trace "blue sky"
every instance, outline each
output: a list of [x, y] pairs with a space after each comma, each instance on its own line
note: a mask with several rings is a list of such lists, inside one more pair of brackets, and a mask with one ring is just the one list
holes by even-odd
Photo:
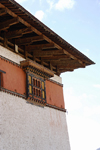
[[61, 74], [62, 80], [63, 78], [65, 104], [68, 111], [67, 118], [69, 133], [71, 148], [71, 150], [95, 150], [100, 147], [100, 54], [99, 50], [100, 46], [100, 0], [43, 0], [15, 0], [19, 3], [46, 25], [53, 30], [68, 42], [95, 62], [97, 64], [89, 66], [84, 69], [78, 69], [73, 72], [68, 72]]

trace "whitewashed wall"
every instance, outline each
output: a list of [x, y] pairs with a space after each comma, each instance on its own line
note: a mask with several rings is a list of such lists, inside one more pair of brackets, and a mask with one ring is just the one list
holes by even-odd
[[44, 107], [44, 108], [30, 104], [27, 103], [26, 100], [17, 97], [0, 91], [0, 115], [1, 113], [0, 132], [1, 139], [0, 142], [0, 150], [70, 150], [68, 134], [67, 130], [66, 117], [65, 113], [48, 107]]
[[[23, 99], [0, 91], [0, 150], [70, 150], [69, 140], [68, 135], [66, 119], [66, 114], [63, 112], [47, 107], [42, 108], [42, 107], [37, 106], [29, 104]], [[1, 46], [0, 47], [0, 55], [1, 55], [19, 64], [20, 64], [20, 61], [25, 60], [17, 54], [14, 53]], [[56, 76], [56, 78], [54, 78], [54, 80], [61, 83], [61, 79], [60, 78]]]
[[9, 59], [18, 64], [20, 64], [20, 61], [26, 60], [20, 56], [19, 55], [15, 53], [0, 45], [0, 55], [8, 59]]

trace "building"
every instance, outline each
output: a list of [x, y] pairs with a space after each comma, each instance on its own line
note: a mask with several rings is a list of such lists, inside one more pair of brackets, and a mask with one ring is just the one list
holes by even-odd
[[0, 0], [0, 112], [1, 116], [0, 131], [1, 140], [0, 141], [0, 149], [3, 150], [62, 150], [70, 150], [70, 146], [66, 121], [66, 111], [64, 103], [63, 94], [63, 87], [60, 76], [59, 76], [62, 72], [71, 71], [78, 68], [84, 68], [89, 65], [94, 64], [94, 62], [92, 61], [59, 36], [37, 19], [28, 12], [21, 6], [13, 0]]

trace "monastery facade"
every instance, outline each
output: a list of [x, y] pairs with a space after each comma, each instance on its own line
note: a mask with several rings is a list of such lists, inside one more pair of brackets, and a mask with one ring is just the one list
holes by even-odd
[[0, 134], [1, 138], [0, 143], [0, 149], [3, 150], [70, 150], [70, 145], [67, 126], [66, 117], [66, 112], [63, 95], [63, 87], [62, 80], [60, 74], [64, 72], [71, 71], [78, 68], [84, 68], [89, 65], [94, 64], [94, 62], [92, 61], [63, 39], [37, 19], [16, 2], [13, 0], [0, 0], [0, 112], [1, 116], [0, 129]]

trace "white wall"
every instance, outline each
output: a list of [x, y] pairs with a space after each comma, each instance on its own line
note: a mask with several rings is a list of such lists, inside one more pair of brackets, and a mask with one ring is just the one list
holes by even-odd
[[62, 78], [61, 77], [54, 74], [54, 77], [49, 78], [51, 79], [61, 84], [62, 84]]
[[9, 59], [18, 64], [20, 64], [20, 61], [26, 60], [20, 56], [19, 55], [15, 53], [0, 45], [0, 55], [8, 59]]
[[0, 144], [0, 150], [70, 150], [66, 121], [66, 117], [65, 113], [48, 107], [44, 107], [44, 108], [30, 104], [26, 103], [26, 100], [17, 97], [0, 91], [0, 112], [1, 116], [0, 127], [0, 137], [1, 135]]

